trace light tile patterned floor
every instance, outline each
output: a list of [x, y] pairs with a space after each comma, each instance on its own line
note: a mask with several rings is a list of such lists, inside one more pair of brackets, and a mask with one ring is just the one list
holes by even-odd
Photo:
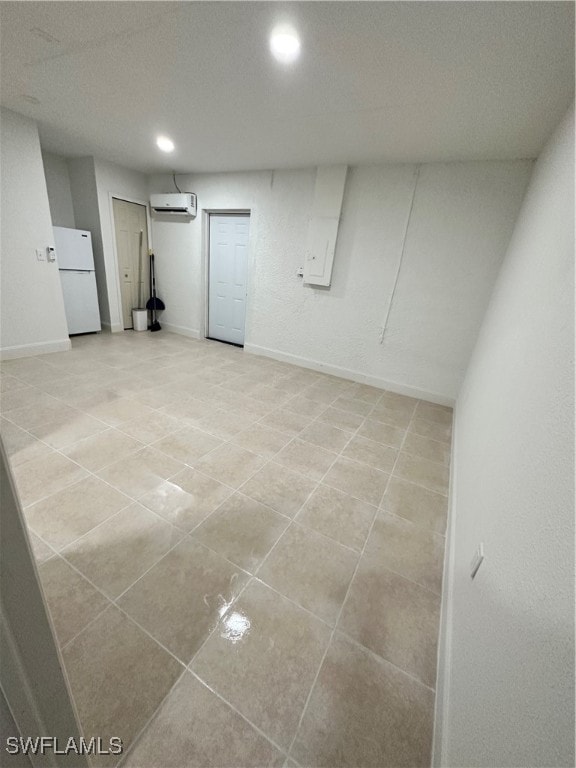
[[452, 415], [450, 409], [252, 355], [233, 347], [171, 335], [128, 332], [75, 338], [72, 352], [11, 361], [2, 364], [2, 428], [65, 663], [86, 736], [120, 736], [126, 745], [122, 765], [137, 767], [276, 766], [370, 767], [429, 766], [430, 758]]

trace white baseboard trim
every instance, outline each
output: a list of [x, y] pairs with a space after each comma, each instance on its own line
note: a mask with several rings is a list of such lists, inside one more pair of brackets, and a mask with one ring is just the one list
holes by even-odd
[[0, 348], [0, 360], [6, 360], [65, 351], [69, 351], [72, 345], [70, 339], [66, 338], [61, 340], [13, 346]]
[[443, 576], [443, 584], [437, 658], [436, 698], [435, 703], [431, 768], [438, 768], [447, 765], [447, 757], [449, 730], [451, 671], [453, 624], [453, 610], [455, 543], [456, 499], [458, 454], [457, 449], [457, 407], [454, 414], [450, 469], [448, 518], [447, 522]]
[[326, 364], [306, 358], [252, 344], [246, 343], [244, 347], [245, 351], [258, 355], [269, 357], [282, 362], [286, 362], [323, 373], [336, 376], [392, 392], [424, 400], [441, 405], [454, 406], [454, 398], [437, 393], [424, 390], [419, 388], [390, 381], [337, 366]]
[[185, 336], [191, 338], [196, 339], [200, 339], [201, 337], [200, 331], [168, 323], [162, 321], [161, 324], [162, 328], [170, 332]]
[[105, 321], [101, 321], [102, 330], [106, 332], [117, 333], [123, 332], [125, 330], [122, 324], [113, 324]]

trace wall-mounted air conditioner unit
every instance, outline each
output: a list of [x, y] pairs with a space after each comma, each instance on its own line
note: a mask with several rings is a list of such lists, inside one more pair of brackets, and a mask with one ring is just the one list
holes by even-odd
[[186, 193], [178, 194], [152, 194], [150, 198], [150, 204], [153, 212], [159, 214], [180, 215], [195, 218], [197, 211], [197, 199], [195, 194], [191, 193]]

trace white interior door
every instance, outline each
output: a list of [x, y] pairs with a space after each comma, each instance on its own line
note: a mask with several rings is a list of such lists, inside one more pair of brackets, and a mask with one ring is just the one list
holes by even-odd
[[244, 345], [247, 284], [247, 261], [250, 216], [246, 215], [232, 215], [210, 214], [209, 257], [208, 338]]
[[[125, 329], [133, 328], [132, 310], [140, 305], [145, 306], [148, 299], [149, 266], [146, 210], [145, 206], [114, 198], [113, 205], [116, 244], [122, 304], [123, 325]], [[140, 278], [140, 300], [139, 297], [139, 276]]]

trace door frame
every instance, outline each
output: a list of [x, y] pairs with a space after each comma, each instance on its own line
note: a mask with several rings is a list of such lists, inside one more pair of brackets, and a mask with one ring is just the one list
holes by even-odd
[[[109, 211], [111, 224], [112, 246], [114, 266], [114, 282], [116, 290], [117, 312], [118, 323], [123, 333], [122, 297], [119, 270], [119, 262], [117, 250], [115, 223], [113, 204], [114, 199], [143, 206], [146, 212], [148, 248], [153, 250], [152, 239], [152, 231], [150, 210], [148, 201], [143, 201], [108, 191], [109, 203]], [[112, 332], [114, 329], [114, 324], [112, 321], [112, 312], [110, 312], [111, 318]]]
[[[72, 735], [77, 741], [83, 732], [58, 643], [53, 621], [46, 600], [26, 523], [3, 442], [0, 436], [0, 483], [3, 512], [2, 538], [0, 544], [2, 571], [0, 610], [0, 644], [3, 662], [0, 671], [0, 688], [19, 733], [5, 734], [23, 737], [47, 735], [55, 737], [64, 745]], [[50, 750], [44, 755], [29, 753], [30, 765], [41, 766], [89, 768], [87, 756], [73, 752], [60, 755]]]
[[248, 250], [246, 284], [247, 293], [246, 298], [244, 348], [248, 342], [248, 338], [250, 299], [252, 292], [252, 282], [254, 251], [253, 245], [254, 241], [254, 208], [229, 208], [225, 209], [215, 208], [202, 209], [202, 262], [201, 267], [202, 273], [201, 277], [203, 286], [203, 310], [201, 319], [203, 326], [200, 330], [200, 338], [208, 339], [209, 319], [209, 288], [210, 244], [210, 217], [219, 215], [226, 216], [248, 216], [250, 220]]

